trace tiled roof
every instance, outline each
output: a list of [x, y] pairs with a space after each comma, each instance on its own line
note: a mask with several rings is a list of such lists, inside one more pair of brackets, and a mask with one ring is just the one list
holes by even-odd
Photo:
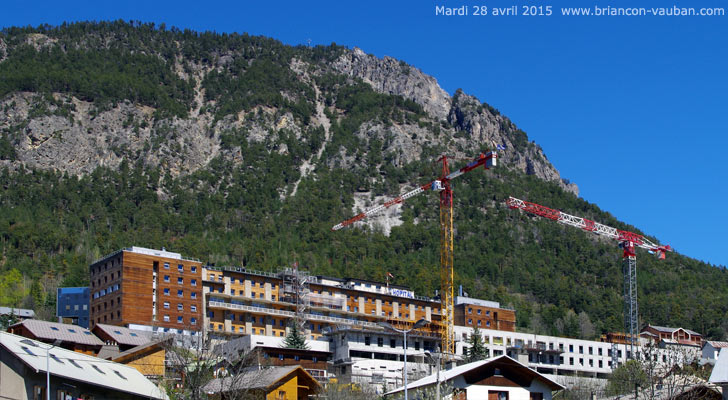
[[[121, 392], [130, 393], [140, 397], [154, 399], [167, 399], [166, 394], [134, 368], [120, 364], [53, 346], [49, 351], [50, 357], [54, 360], [49, 363], [51, 375], [61, 377], [70, 384], [76, 381]], [[46, 354], [47, 344], [5, 332], [0, 332], [0, 344], [11, 354], [18, 358], [30, 368], [45, 374], [47, 361]]]
[[137, 346], [146, 344], [151, 341], [151, 333], [142, 331], [134, 330], [124, 327], [102, 324], [96, 324], [93, 331], [100, 330], [110, 337], [114, 339], [115, 342], [121, 345]]
[[728, 347], [728, 342], [722, 341], [707, 341], [704, 343], [709, 344], [715, 348], [724, 348]]
[[6, 307], [0, 307], [0, 315], [6, 315], [13, 314], [19, 317], [24, 318], [34, 318], [36, 313], [32, 310]]
[[677, 328], [667, 327], [652, 325], [648, 325], [648, 327], [650, 327], [658, 331], [668, 333], [672, 333], [680, 329], [682, 329], [686, 332], [691, 335], [702, 336], [700, 333], [684, 328]]
[[102, 346], [103, 342], [98, 338], [92, 334], [89, 330], [79, 326], [31, 319], [28, 319], [13, 325], [10, 328], [18, 327], [22, 325], [38, 339], [54, 341], [58, 339], [64, 342], [74, 343], [93, 346]]

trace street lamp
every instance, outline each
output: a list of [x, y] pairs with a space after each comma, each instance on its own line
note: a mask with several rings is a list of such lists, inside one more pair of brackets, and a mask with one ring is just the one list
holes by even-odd
[[379, 322], [378, 325], [385, 329], [393, 331], [398, 333], [402, 333], [404, 338], [403, 345], [404, 343], [404, 399], [408, 400], [407, 377], [407, 334], [411, 331], [419, 328], [425, 325], [430, 322], [422, 318], [415, 323], [410, 329], [398, 329], [394, 327], [390, 324], [386, 322]]
[[48, 347], [41, 347], [35, 342], [28, 339], [24, 339], [19, 341], [21, 343], [46, 350], [46, 400], [50, 400], [50, 376], [49, 361], [50, 357], [49, 350], [57, 346], [61, 343], [61, 339], [56, 339], [53, 344]]

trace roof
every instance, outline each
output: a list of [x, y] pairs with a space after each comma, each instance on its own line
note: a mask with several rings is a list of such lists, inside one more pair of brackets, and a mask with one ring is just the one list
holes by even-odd
[[317, 385], [321, 385], [299, 365], [294, 366], [275, 367], [262, 369], [252, 368], [235, 377], [227, 377], [215, 379], [203, 387], [203, 391], [209, 394], [223, 392], [233, 390], [265, 390], [270, 388], [285, 378], [298, 370]]
[[728, 347], [728, 342], [722, 341], [706, 341], [704, 344], [704, 346], [709, 344], [715, 348], [724, 348]]
[[667, 333], [671, 333], [681, 329], [691, 335], [695, 335], [702, 336], [700, 333], [684, 328], [676, 328], [651, 325], [649, 325], [649, 323], [645, 329], [650, 327], [658, 331]]
[[0, 315], [6, 315], [13, 314], [19, 317], [24, 318], [35, 318], [35, 313], [33, 310], [27, 309], [14, 308], [6, 307], [0, 307]]
[[93, 346], [102, 346], [103, 342], [95, 336], [87, 329], [79, 326], [31, 319], [20, 322], [9, 327], [9, 329], [15, 328], [21, 326], [25, 327], [29, 331], [38, 339], [54, 341], [58, 339], [64, 342], [68, 342]]
[[161, 339], [149, 342], [145, 344], [138, 346], [132, 348], [120, 353], [118, 353], [111, 358], [114, 362], [123, 359], [128, 356], [149, 348], [156, 347], [163, 348], [163, 343], [173, 340], [171, 337], [166, 337]]
[[[532, 378], [541, 380], [553, 390], [560, 390], [566, 387], [531, 369], [527, 366], [512, 358], [506, 355], [495, 357], [458, 366], [449, 370], [440, 372], [440, 382], [445, 382], [490, 364], [502, 365], [506, 365], [517, 368], [525, 374], [532, 376]], [[408, 384], [408, 391], [420, 387], [436, 384], [437, 380], [435, 373], [424, 378]], [[384, 394], [390, 395], [404, 390], [404, 386]]]
[[[92, 385], [154, 399], [167, 399], [167, 395], [134, 368], [61, 348], [57, 347], [52, 347], [49, 353], [53, 361], [50, 362], [50, 374], [63, 378], [86, 383]], [[30, 368], [38, 372], [46, 373], [46, 354], [47, 344], [5, 332], [0, 332], [0, 343], [9, 353], [14, 355]]]
[[104, 324], [96, 324], [92, 330], [98, 334], [99, 330], [115, 340], [115, 342], [121, 345], [137, 346], [146, 344], [151, 341], [151, 332], [149, 332], [134, 330], [124, 327]]
[[724, 350], [721, 350], [718, 356], [718, 358], [710, 376], [709, 381], [710, 383], [719, 384], [724, 384], [728, 383], [728, 351]]

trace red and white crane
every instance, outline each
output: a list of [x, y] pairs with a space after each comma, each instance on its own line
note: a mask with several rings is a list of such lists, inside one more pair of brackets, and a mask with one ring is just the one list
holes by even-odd
[[578, 217], [534, 203], [521, 200], [510, 196], [506, 202], [510, 209], [518, 209], [574, 227], [616, 240], [623, 249], [624, 297], [624, 313], [625, 329], [629, 336], [631, 356], [634, 356], [634, 346], [638, 332], [638, 315], [636, 273], [636, 258], [635, 247], [643, 248], [654, 254], [660, 259], [665, 259], [665, 253], [673, 249], [668, 245], [663, 246], [653, 243], [642, 235], [610, 227], [584, 218]]
[[440, 254], [441, 294], [441, 326], [442, 352], [449, 354], [455, 354], [454, 341], [454, 327], [453, 254], [453, 194], [450, 181], [481, 166], [485, 169], [489, 169], [497, 165], [497, 153], [491, 152], [480, 155], [464, 167], [451, 173], [448, 166], [448, 159], [445, 155], [439, 158], [438, 162], [442, 161], [442, 173], [441, 178], [426, 184], [355, 216], [332, 227], [332, 231], [339, 230], [356, 222], [377, 214], [412, 197], [430, 190], [440, 192], [440, 217], [441, 249]]

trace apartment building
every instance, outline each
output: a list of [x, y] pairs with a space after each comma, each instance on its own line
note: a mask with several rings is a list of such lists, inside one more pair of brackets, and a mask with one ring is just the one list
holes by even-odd
[[201, 330], [202, 306], [202, 263], [198, 260], [184, 258], [178, 253], [132, 246], [115, 252], [91, 264], [90, 269], [90, 327], [100, 324], [124, 326], [134, 329], [151, 330], [190, 334]]
[[250, 334], [283, 337], [292, 320], [298, 315], [304, 316], [306, 333], [308, 340], [318, 340], [333, 329], [344, 326], [361, 328], [380, 329], [377, 322], [387, 322], [397, 326], [406, 327], [423, 318], [434, 323], [422, 329], [437, 332], [440, 319], [440, 303], [436, 300], [416, 295], [405, 287], [358, 279], [344, 279], [310, 275], [292, 268], [276, 273], [248, 270], [236, 267], [208, 267], [203, 270], [203, 279], [206, 311], [205, 325], [209, 332], [219, 337]]
[[57, 316], [60, 322], [65, 322], [80, 326], [89, 329], [89, 313], [90, 291], [88, 287], [64, 287], [57, 289]]

